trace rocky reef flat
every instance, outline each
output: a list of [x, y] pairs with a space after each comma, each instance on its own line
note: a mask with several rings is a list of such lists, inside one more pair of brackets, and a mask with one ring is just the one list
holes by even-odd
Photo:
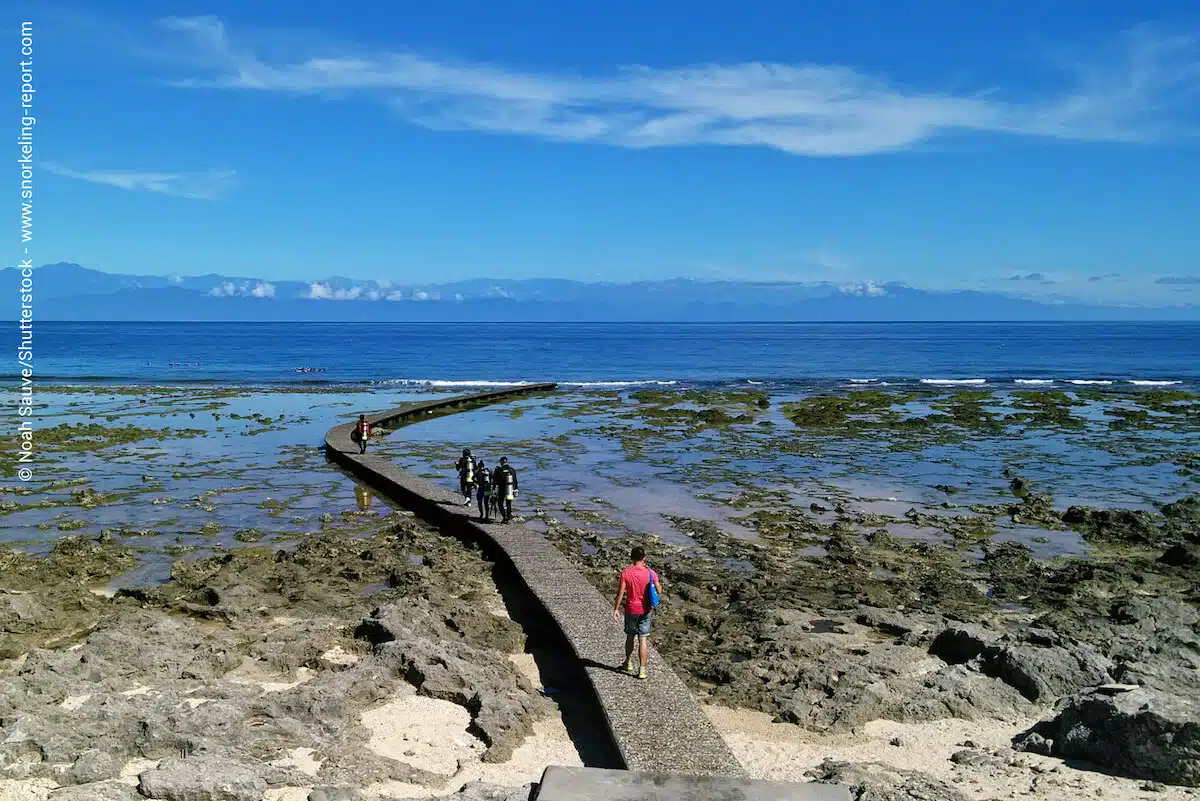
[[233, 550], [197, 560], [177, 561], [169, 582], [146, 588], [124, 588], [111, 595], [95, 591], [104, 579], [128, 565], [122, 547], [67, 537], [44, 559], [5, 551], [0, 616], [5, 654], [0, 666], [0, 799], [321, 799], [441, 797], [467, 788], [462, 799], [523, 799], [545, 765], [611, 760], [596, 714], [553, 638], [529, 639], [497, 590], [490, 565], [477, 554], [398, 513], [381, 532], [362, 538], [333, 534], [306, 539], [290, 551]]
[[[1200, 651], [1196, 399], [1186, 393], [849, 391], [824, 397], [686, 390], [564, 393], [432, 420], [372, 442], [373, 451], [450, 485], [453, 456], [467, 444], [491, 460], [508, 454], [522, 473], [518, 513], [552, 540], [606, 595], [632, 544], [646, 545], [669, 593], [656, 624], [656, 642], [754, 777], [838, 782], [875, 801], [1047, 798], [1182, 799], [1199, 793]], [[457, 797], [463, 801], [524, 799], [546, 764], [612, 765], [599, 714], [565, 653], [515, 589], [472, 549], [429, 530], [326, 465], [315, 443], [338, 417], [403, 401], [356, 392], [65, 391], [45, 410], [39, 480], [0, 496], [7, 548], [0, 552], [0, 799], [384, 799]]]

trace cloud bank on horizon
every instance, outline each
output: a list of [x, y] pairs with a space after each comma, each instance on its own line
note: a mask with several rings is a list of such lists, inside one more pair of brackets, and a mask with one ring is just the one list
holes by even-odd
[[1196, 133], [1195, 95], [1200, 86], [1200, 58], [1194, 36], [1165, 34], [1147, 25], [1124, 34], [1116, 57], [1106, 62], [1074, 63], [1067, 87], [1041, 96], [1006, 100], [992, 86], [959, 94], [902, 88], [852, 67], [840, 65], [747, 63], [655, 69], [630, 65], [604, 78], [521, 72], [494, 65], [446, 62], [407, 52], [360, 53], [340, 46], [332, 52], [316, 44], [291, 60], [268, 60], [234, 36], [217, 17], [170, 17], [161, 24], [190, 44], [192, 59], [208, 76], [177, 79], [170, 83], [181, 88], [293, 93], [298, 95], [365, 94], [384, 102], [409, 122], [432, 129], [481, 131], [632, 148], [697, 145], [763, 146], [806, 157], [859, 156], [911, 148], [955, 132], [1016, 135], [1087, 142], [1147, 143]]

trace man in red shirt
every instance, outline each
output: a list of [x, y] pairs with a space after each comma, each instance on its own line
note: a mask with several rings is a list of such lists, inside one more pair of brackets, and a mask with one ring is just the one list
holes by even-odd
[[661, 597], [662, 591], [657, 574], [645, 565], [646, 554], [642, 547], [636, 545], [631, 552], [631, 565], [621, 571], [618, 591], [614, 602], [613, 619], [617, 622], [621, 621], [622, 602], [624, 602], [624, 629], [627, 636], [625, 649], [626, 657], [624, 668], [627, 673], [634, 674], [633, 654], [636, 637], [638, 644], [640, 667], [636, 675], [640, 679], [647, 679], [646, 671], [648, 652], [648, 640], [653, 612], [648, 596], [648, 588], [651, 582]]

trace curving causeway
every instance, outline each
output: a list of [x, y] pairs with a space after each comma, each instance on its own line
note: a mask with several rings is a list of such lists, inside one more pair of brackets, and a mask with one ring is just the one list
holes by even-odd
[[[624, 633], [611, 619], [611, 605], [542, 534], [522, 524], [480, 524], [461, 503], [461, 495], [395, 466], [386, 457], [360, 453], [350, 437], [354, 421], [329, 428], [324, 445], [330, 459], [428, 522], [451, 534], [476, 542], [495, 559], [510, 568], [555, 623], [585, 671], [608, 724], [609, 733], [627, 770], [642, 773], [647, 791], [656, 786], [662, 798], [783, 799], [849, 799], [838, 788], [822, 785], [757, 782], [746, 779], [744, 770], [688, 688], [652, 647], [648, 680], [640, 681], [622, 673]], [[372, 426], [394, 427], [482, 405], [555, 390], [556, 384], [535, 384], [474, 394], [417, 402], [366, 416]], [[613, 792], [629, 793], [628, 798], [661, 797], [637, 794], [619, 772], [586, 770], [582, 776], [567, 769], [549, 768], [538, 799], [610, 799]], [[667, 790], [670, 781], [686, 781], [686, 776], [707, 777], [710, 784], [701, 796], [694, 785], [681, 796]]]
[[[623, 662], [623, 632], [611, 619], [610, 605], [542, 534], [522, 524], [480, 524], [461, 503], [461, 495], [394, 466], [386, 457], [360, 453], [350, 437], [355, 424], [351, 422], [331, 428], [326, 435], [325, 449], [333, 460], [430, 523], [459, 535], [468, 535], [508, 565], [550, 615], [583, 666], [603, 710], [617, 751], [628, 769], [731, 776], [744, 776], [744, 771], [688, 689], [652, 648], [650, 656], [650, 678], [642, 682], [613, 669]], [[554, 384], [540, 384], [414, 403], [366, 416], [372, 426], [393, 426], [478, 405], [556, 389]]]

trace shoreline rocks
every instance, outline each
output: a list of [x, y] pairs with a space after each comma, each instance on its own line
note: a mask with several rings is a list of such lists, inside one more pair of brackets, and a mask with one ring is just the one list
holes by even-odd
[[1200, 705], [1195, 698], [1183, 698], [1159, 691], [1139, 687], [1117, 686], [1087, 690], [1064, 700], [1049, 719], [1042, 721], [1013, 741], [1015, 749], [1072, 759], [1081, 759], [1135, 778], [1146, 778], [1170, 784], [1200, 787]]
[[[409, 763], [401, 751], [379, 750], [363, 722], [364, 713], [415, 693], [462, 706], [471, 724], [461, 732], [464, 759], [504, 762], [553, 708], [507, 658], [525, 649], [524, 631], [512, 620], [488, 611], [500, 601], [488, 563], [459, 544], [406, 519], [369, 538], [317, 535], [276, 554], [237, 550], [194, 561], [178, 561], [168, 584], [123, 591], [108, 599], [93, 594], [85, 582], [32, 585], [47, 579], [58, 563], [51, 557], [36, 566], [14, 557], [28, 583], [2, 592], [13, 618], [37, 616], [52, 603], [85, 603], [91, 625], [74, 646], [48, 648], [54, 632], [40, 628], [28, 651], [21, 634], [0, 636], [21, 658], [0, 663], [0, 779], [52, 781], [59, 801], [152, 798], [168, 801], [260, 801], [267, 788], [399, 781], [435, 789], [453, 778]], [[125, 767], [141, 760], [159, 763], [139, 774], [137, 791], [118, 778]], [[90, 551], [102, 565], [110, 559], [100, 547]], [[501, 797], [490, 789], [462, 799]]]

